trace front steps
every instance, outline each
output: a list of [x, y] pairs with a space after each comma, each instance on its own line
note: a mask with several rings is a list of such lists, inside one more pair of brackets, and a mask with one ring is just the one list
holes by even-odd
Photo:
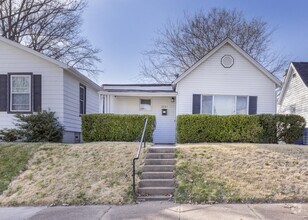
[[154, 146], [150, 148], [146, 156], [145, 163], [141, 176], [139, 184], [138, 193], [139, 195], [138, 199], [139, 201], [152, 200], [171, 200], [175, 190], [175, 184], [174, 173], [176, 160], [175, 157], [175, 146], [165, 147]]

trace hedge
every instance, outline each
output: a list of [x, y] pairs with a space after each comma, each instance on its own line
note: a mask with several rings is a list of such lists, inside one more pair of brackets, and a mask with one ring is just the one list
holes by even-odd
[[240, 142], [263, 143], [276, 143], [279, 141], [283, 141], [287, 143], [293, 143], [304, 135], [305, 121], [303, 117], [296, 115], [276, 115], [264, 114], [262, 115], [234, 115], [228, 116], [206, 115], [180, 115], [177, 119], [177, 139], [178, 143], [189, 143], [212, 142]]
[[87, 142], [100, 141], [126, 141], [131, 142], [140, 140], [144, 125], [144, 118], [148, 116], [148, 124], [146, 132], [146, 141], [152, 141], [152, 137], [155, 126], [155, 116], [151, 115], [128, 115], [106, 114], [89, 114], [85, 115], [82, 115], [82, 133], [83, 141]]

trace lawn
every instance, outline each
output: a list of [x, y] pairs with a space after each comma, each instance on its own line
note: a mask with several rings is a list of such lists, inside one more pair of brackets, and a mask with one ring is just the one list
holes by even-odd
[[[131, 172], [132, 168], [132, 159], [135, 155], [138, 147], [138, 143], [96, 142], [98, 143], [72, 144], [44, 144], [40, 146], [28, 164], [28, 169], [13, 180], [8, 188], [0, 197], [0, 205], [49, 205], [54, 204], [58, 205], [69, 204], [121, 204], [130, 202], [133, 199], [131, 186], [132, 182]], [[140, 169], [139, 163], [137, 168]]]
[[251, 144], [187, 144], [178, 146], [177, 152], [178, 162], [177, 160], [176, 175], [178, 184], [175, 196], [177, 202], [199, 203], [232, 202], [308, 202], [308, 167], [307, 163], [308, 155], [308, 147], [295, 145], [273, 145]]
[[0, 143], [0, 194], [5, 190], [6, 190], [8, 186], [12, 179], [26, 169], [28, 161], [41, 144], [36, 144], [16, 143], [12, 144]]

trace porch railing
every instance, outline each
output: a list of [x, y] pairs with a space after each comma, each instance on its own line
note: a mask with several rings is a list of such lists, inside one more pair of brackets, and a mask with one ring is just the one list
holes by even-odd
[[135, 174], [136, 176], [135, 166], [136, 160], [140, 159], [139, 158], [142, 146], [146, 147], [146, 139], [145, 135], [148, 121], [148, 118], [146, 118], [144, 119], [145, 123], [144, 121], [144, 126], [140, 142], [138, 150], [136, 155], [133, 159], [133, 175], [132, 173], [133, 179], [133, 191], [135, 195], [137, 194], [136, 191], [136, 185]]

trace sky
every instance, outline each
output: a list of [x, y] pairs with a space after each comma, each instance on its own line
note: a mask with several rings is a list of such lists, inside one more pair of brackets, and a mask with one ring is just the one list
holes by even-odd
[[308, 0], [88, 0], [88, 5], [83, 15], [83, 24], [82, 28], [83, 34], [94, 46], [102, 50], [99, 55], [102, 61], [97, 67], [104, 72], [97, 76], [96, 83], [101, 84], [140, 83], [140, 65], [143, 58], [143, 52], [152, 48], [153, 40], [158, 36], [158, 31], [162, 29], [169, 20], [173, 22], [180, 21], [184, 18], [184, 13], [191, 15], [202, 10], [206, 11], [214, 7], [230, 9], [237, 9], [243, 12], [246, 18], [260, 17], [270, 25], [268, 26], [276, 30], [272, 36], [272, 48], [276, 51], [285, 55], [293, 61], [308, 61], [308, 15], [307, 11], [308, 5]]

